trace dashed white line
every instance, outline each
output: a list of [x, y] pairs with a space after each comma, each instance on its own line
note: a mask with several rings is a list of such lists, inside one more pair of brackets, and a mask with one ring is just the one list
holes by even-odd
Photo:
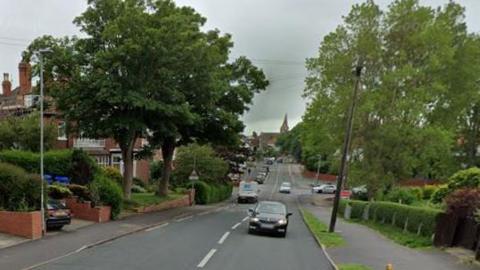
[[199, 268], [203, 268], [208, 262], [215, 253], [216, 251], [216, 249], [211, 249], [207, 254], [200, 262], [197, 266]]
[[218, 244], [223, 244], [223, 243], [227, 238], [230, 234], [230, 232], [226, 232], [220, 239], [218, 242]]
[[243, 219], [242, 218], [242, 222], [246, 222], [244, 221], [248, 220], [249, 217], [248, 216], [246, 217]]
[[234, 230], [241, 225], [241, 222], [238, 223], [231, 227], [233, 228], [230, 229]]
[[193, 218], [193, 215], [189, 216], [188, 216], [174, 220], [177, 222], [180, 222]]
[[149, 228], [145, 230], [145, 232], [149, 232], [160, 228], [167, 227], [165, 226], [169, 225], [168, 221], [167, 223], [165, 223]]

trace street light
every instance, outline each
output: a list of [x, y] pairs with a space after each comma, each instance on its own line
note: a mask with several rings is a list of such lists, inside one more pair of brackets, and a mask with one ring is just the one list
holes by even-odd
[[[194, 154], [194, 158], [193, 167], [192, 173], [190, 174], [189, 179], [192, 183], [191, 186], [193, 195], [194, 193], [195, 195], [195, 191], [194, 182], [200, 179], [196, 171], [196, 154]], [[195, 198], [192, 198], [192, 206], [195, 202]]]
[[40, 104], [40, 164], [41, 186], [41, 211], [42, 231], [42, 235], [45, 235], [46, 230], [45, 221], [45, 213], [44, 200], [45, 202], [44, 193], [44, 81], [43, 72], [44, 74], [43, 65], [43, 53], [50, 52], [52, 50], [45, 49], [41, 49], [36, 52], [39, 61], [40, 67], [40, 96], [39, 100]]

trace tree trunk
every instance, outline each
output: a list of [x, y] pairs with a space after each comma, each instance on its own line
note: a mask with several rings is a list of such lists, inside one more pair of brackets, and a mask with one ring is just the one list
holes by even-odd
[[171, 137], [172, 138], [168, 138], [163, 142], [162, 146], [162, 150], [163, 162], [164, 168], [161, 180], [159, 181], [159, 185], [157, 194], [160, 196], [164, 196], [168, 195], [169, 181], [172, 169], [172, 165], [173, 155], [175, 147], [175, 138]]
[[477, 158], [476, 160], [478, 143], [477, 142], [478, 138], [479, 126], [479, 109], [477, 105], [473, 106], [473, 111], [471, 119], [471, 123], [470, 138], [467, 138], [467, 159], [468, 167], [473, 167], [477, 165]]
[[136, 138], [134, 138], [124, 146], [122, 147], [121, 145], [122, 159], [124, 164], [123, 181], [123, 188], [124, 198], [129, 199], [130, 199], [131, 195], [131, 190], [133, 179], [133, 151], [135, 143]]

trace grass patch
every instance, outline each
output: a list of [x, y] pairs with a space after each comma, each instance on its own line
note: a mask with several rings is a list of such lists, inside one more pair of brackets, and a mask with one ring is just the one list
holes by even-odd
[[358, 264], [340, 264], [338, 266], [340, 270], [373, 270], [369, 267], [364, 265]]
[[130, 199], [124, 201], [124, 205], [126, 209], [131, 209], [139, 207], [159, 204], [166, 201], [173, 200], [179, 198], [185, 194], [172, 193], [167, 196], [161, 196], [163, 197], [158, 196], [153, 192], [149, 193], [132, 193]]
[[337, 233], [329, 233], [327, 226], [323, 223], [309, 211], [305, 209], [301, 209], [302, 214], [307, 225], [312, 232], [319, 241], [326, 247], [337, 247], [345, 244], [345, 241], [342, 236]]
[[372, 221], [350, 220], [346, 220], [352, 222], [359, 223], [377, 231], [386, 237], [401, 245], [406, 246], [412, 248], [423, 248], [432, 247], [433, 243], [431, 238], [419, 235], [409, 232], [405, 232], [397, 227], [387, 224], [376, 223]]

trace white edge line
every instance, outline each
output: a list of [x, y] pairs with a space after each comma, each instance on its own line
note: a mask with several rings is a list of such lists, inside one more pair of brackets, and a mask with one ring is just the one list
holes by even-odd
[[200, 262], [197, 266], [199, 268], [203, 268], [208, 262], [215, 253], [216, 251], [216, 249], [211, 249], [207, 254]]
[[229, 235], [230, 233], [231, 232], [226, 232], [221, 238], [218, 242], [218, 244], [223, 244], [223, 243]]
[[230, 229], [234, 230], [241, 225], [241, 222], [238, 223], [231, 227], [233, 228]]
[[201, 213], [198, 213], [197, 216], [201, 216], [213, 213], [213, 212], [211, 209], [210, 211], [206, 211]]
[[181, 218], [175, 220], [175, 222], [180, 222], [193, 218], [193, 215], [189, 215], [191, 216], [188, 216]]
[[244, 221], [248, 220], [249, 217], [248, 216], [244, 218], [243, 217], [242, 222], [246, 222]]
[[168, 221], [167, 223], [163, 223], [163, 224], [152, 227], [145, 230], [145, 232], [149, 232], [160, 228], [167, 227], [165, 226], [169, 225]]

